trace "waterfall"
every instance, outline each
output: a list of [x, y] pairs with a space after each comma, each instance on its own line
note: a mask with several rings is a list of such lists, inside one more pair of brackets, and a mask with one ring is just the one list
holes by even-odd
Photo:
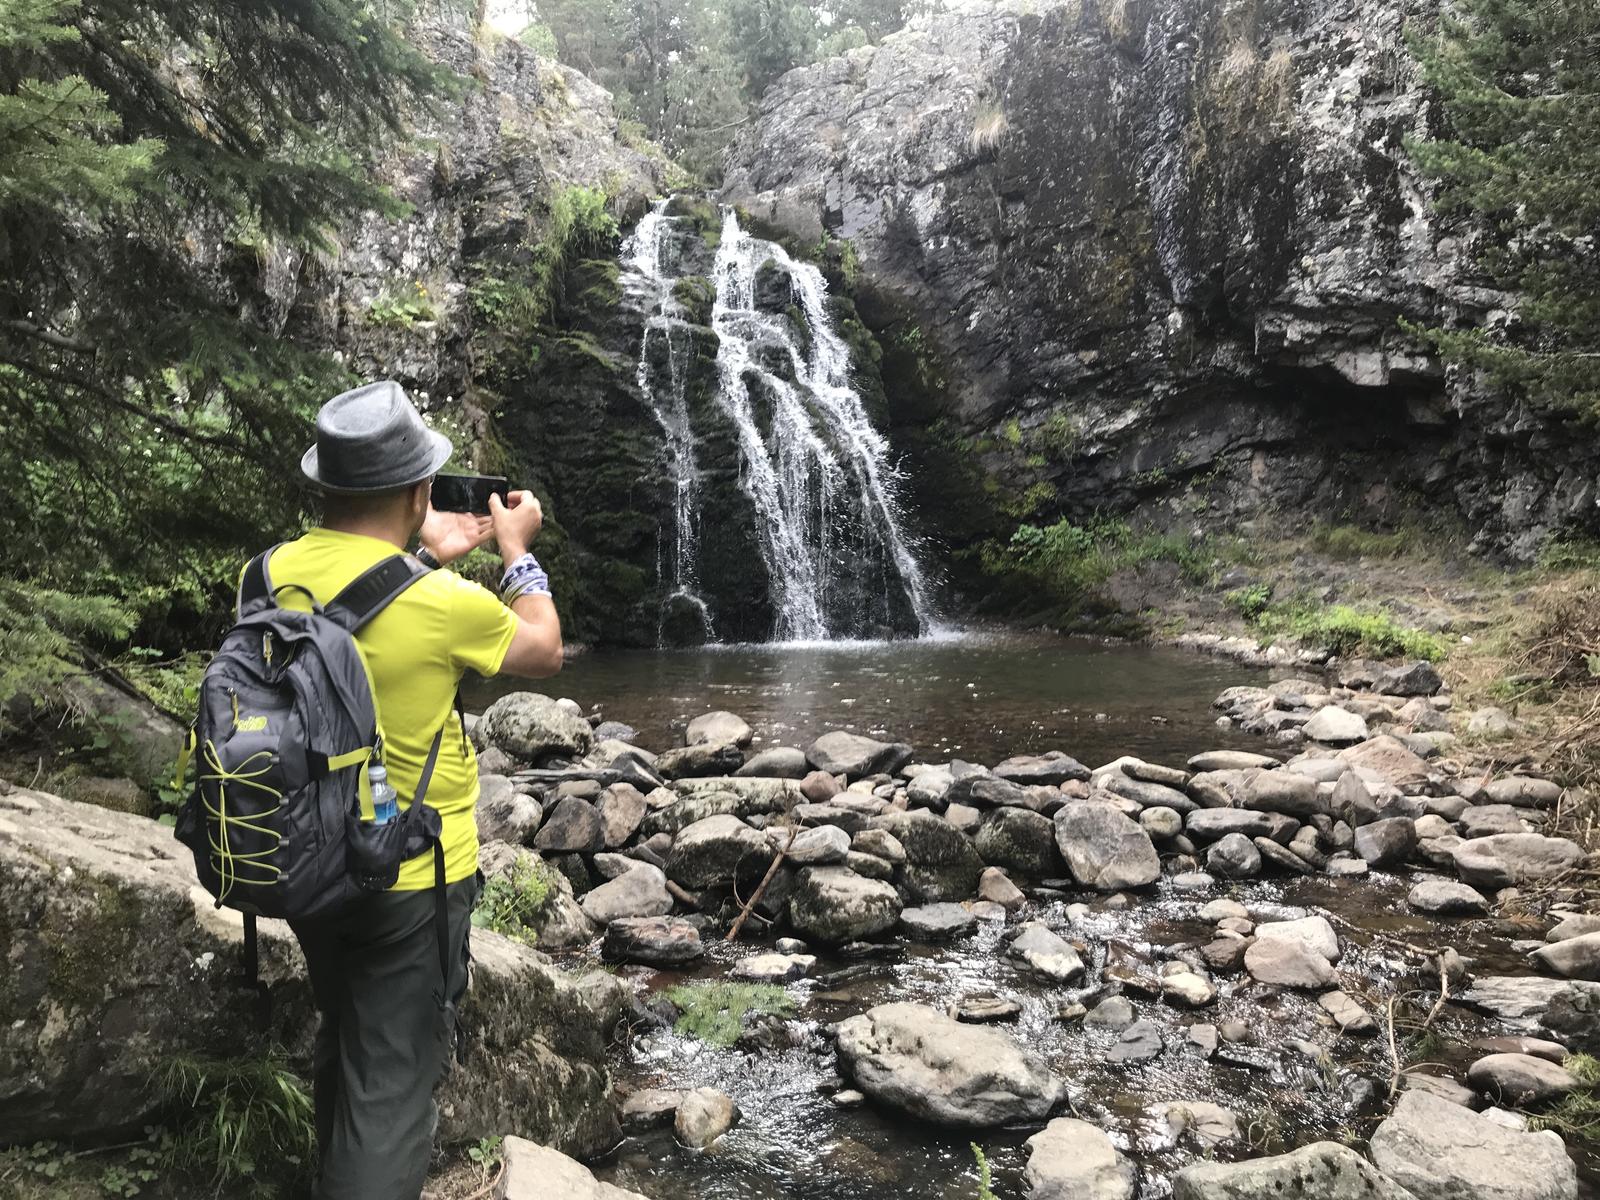
[[[888, 585], [901, 587], [921, 633], [934, 626], [926, 579], [904, 534], [895, 498], [898, 477], [888, 457], [888, 442], [872, 424], [850, 380], [850, 356], [826, 305], [826, 280], [814, 265], [795, 261], [777, 244], [750, 237], [726, 210], [713, 274], [717, 292], [712, 325], [718, 336], [719, 403], [738, 428], [747, 493], [755, 505], [777, 618], [777, 640], [817, 640], [836, 636], [855, 613], [840, 612], [839, 589], [871, 559], [860, 551], [882, 548], [893, 568]], [[763, 310], [756, 302], [758, 274], [768, 265], [788, 282], [791, 299], [802, 315], [808, 346], [788, 313]]]
[[[687, 366], [689, 330], [673, 290], [678, 278], [670, 272], [668, 232], [674, 219], [665, 214], [671, 198], [663, 198], [645, 215], [623, 247], [621, 284], [625, 294], [639, 304], [645, 317], [634, 379], [664, 432], [673, 493], [673, 542], [662, 555], [658, 573], [670, 588], [668, 599], [684, 602], [698, 617], [706, 640], [715, 637], [706, 606], [698, 593], [697, 562], [699, 527], [695, 441], [687, 407]], [[656, 358], [664, 350], [665, 381]], [[660, 608], [664, 619], [668, 604]]]
[[[724, 210], [714, 261], [690, 218], [672, 215], [671, 198], [655, 205], [623, 245], [621, 282], [625, 299], [643, 315], [635, 382], [662, 429], [674, 510], [670, 537], [664, 529], [658, 561], [665, 598], [661, 611], [693, 609], [706, 639], [714, 638], [720, 579], [700, 580], [701, 537], [716, 534], [705, 526], [703, 471], [738, 471], [738, 490], [748, 501], [773, 616], [772, 638], [784, 642], [876, 635], [888, 629], [930, 633], [936, 626], [930, 586], [906, 533], [897, 497], [901, 481], [886, 438], [875, 428], [851, 379], [851, 355], [830, 308], [825, 278], [815, 266], [791, 259], [781, 246], [746, 234], [731, 210]], [[680, 281], [708, 270], [715, 293], [709, 320], [716, 341], [715, 380], [696, 377], [696, 337], [707, 338], [676, 295]], [[707, 421], [730, 428], [738, 462], [705, 462]]]

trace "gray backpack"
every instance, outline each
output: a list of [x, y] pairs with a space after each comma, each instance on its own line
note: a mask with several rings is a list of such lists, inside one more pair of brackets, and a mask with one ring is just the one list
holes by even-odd
[[360, 630], [428, 571], [412, 557], [397, 553], [359, 576], [330, 603], [304, 612], [277, 606], [278, 592], [307, 590], [291, 583], [274, 589], [267, 570], [268, 550], [251, 561], [241, 580], [236, 621], [202, 676], [197, 719], [178, 764], [179, 787], [193, 757], [195, 785], [178, 818], [176, 834], [193, 852], [200, 881], [222, 906], [246, 913], [246, 975], [255, 978], [256, 916], [302, 921], [335, 914], [355, 898], [394, 886], [402, 862], [433, 849], [439, 908], [443, 911], [444, 864], [440, 815], [423, 801], [438, 757], [443, 727], [436, 733], [411, 804], [399, 817], [379, 826], [373, 822], [367, 766], [383, 745], [371, 679], [356, 640]]

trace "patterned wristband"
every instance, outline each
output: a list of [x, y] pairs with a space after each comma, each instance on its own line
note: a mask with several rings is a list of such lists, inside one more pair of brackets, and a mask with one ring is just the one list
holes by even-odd
[[505, 571], [500, 584], [500, 596], [503, 603], [510, 605], [517, 599], [527, 595], [550, 595], [548, 576], [530, 551], [519, 557]]

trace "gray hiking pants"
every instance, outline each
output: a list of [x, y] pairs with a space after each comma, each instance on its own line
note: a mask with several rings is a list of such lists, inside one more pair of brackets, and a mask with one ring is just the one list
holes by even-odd
[[446, 886], [448, 985], [441, 970], [435, 891], [389, 892], [365, 897], [331, 920], [295, 924], [321, 1020], [315, 1046], [313, 1086], [320, 1169], [313, 1195], [319, 1200], [418, 1200], [430, 1160], [436, 1112], [432, 1094], [453, 1049], [457, 1006], [467, 987], [469, 919], [479, 891], [478, 881], [470, 879]]

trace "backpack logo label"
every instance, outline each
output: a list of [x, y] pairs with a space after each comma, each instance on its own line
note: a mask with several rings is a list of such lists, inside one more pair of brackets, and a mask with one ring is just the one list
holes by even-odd
[[254, 716], [248, 716], [236, 719], [235, 726], [239, 732], [266, 732], [268, 728], [268, 721], [266, 715], [258, 715]]

